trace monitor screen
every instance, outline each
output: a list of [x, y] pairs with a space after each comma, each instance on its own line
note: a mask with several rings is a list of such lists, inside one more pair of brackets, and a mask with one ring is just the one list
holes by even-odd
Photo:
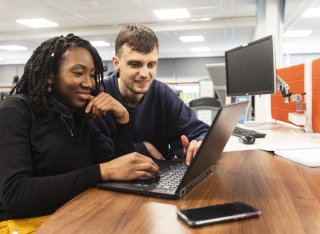
[[215, 64], [207, 64], [205, 65], [208, 73], [213, 83], [214, 89], [222, 105], [224, 105], [226, 102], [226, 79], [225, 64], [223, 63], [219, 63]]
[[272, 36], [268, 36], [252, 42], [247, 45], [237, 47], [225, 52], [226, 70], [226, 76], [227, 96], [241, 96], [250, 95], [271, 94], [275, 92], [275, 70], [273, 48], [273, 41]]

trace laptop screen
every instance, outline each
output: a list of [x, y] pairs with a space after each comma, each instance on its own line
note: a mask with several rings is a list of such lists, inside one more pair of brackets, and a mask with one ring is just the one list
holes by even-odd
[[221, 154], [224, 148], [240, 118], [246, 106], [248, 106], [248, 101], [245, 102], [235, 103], [234, 104], [226, 105], [222, 108], [220, 108], [210, 128], [207, 133], [205, 138], [202, 143], [197, 153], [189, 167], [184, 178], [183, 179], [183, 183], [178, 187], [182, 187], [189, 183], [203, 173], [206, 173], [207, 169], [213, 166], [221, 156]]

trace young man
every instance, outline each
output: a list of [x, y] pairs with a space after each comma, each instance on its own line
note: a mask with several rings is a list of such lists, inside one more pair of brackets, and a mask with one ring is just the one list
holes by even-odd
[[[136, 150], [141, 153], [159, 159], [167, 159], [171, 158], [173, 154], [180, 156], [184, 153], [186, 156], [186, 163], [188, 166], [200, 146], [203, 139], [208, 129], [208, 125], [198, 120], [194, 112], [181, 100], [177, 96], [167, 85], [155, 80], [158, 58], [159, 42], [154, 32], [149, 28], [143, 25], [137, 24], [123, 26], [118, 34], [115, 43], [115, 55], [112, 59], [116, 72], [112, 73], [108, 78], [104, 80], [105, 91], [111, 95], [126, 107], [130, 116], [130, 123], [132, 128], [135, 145]], [[103, 134], [110, 138], [116, 136], [116, 125], [115, 121], [111, 115], [107, 114], [101, 119], [96, 119], [96, 123]]]

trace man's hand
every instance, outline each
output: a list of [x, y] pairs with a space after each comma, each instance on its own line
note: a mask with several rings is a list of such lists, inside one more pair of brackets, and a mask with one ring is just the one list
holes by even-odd
[[156, 159], [165, 160], [165, 159], [161, 153], [156, 149], [157, 148], [150, 143], [148, 142], [143, 141], [145, 142], [143, 142], [147, 149], [151, 157], [155, 158]]
[[85, 112], [87, 113], [91, 112], [93, 116], [98, 117], [104, 115], [108, 112], [110, 112], [115, 118], [118, 123], [125, 124], [129, 122], [129, 116], [128, 112], [124, 106], [110, 95], [104, 92], [101, 92], [100, 94], [95, 97], [94, 97], [90, 95], [88, 104], [86, 107]]
[[188, 138], [184, 135], [182, 135], [181, 138], [181, 140], [183, 147], [184, 154], [186, 155], [186, 165], [189, 166], [192, 160], [196, 154], [202, 143], [202, 141], [191, 140], [193, 141], [189, 142]]

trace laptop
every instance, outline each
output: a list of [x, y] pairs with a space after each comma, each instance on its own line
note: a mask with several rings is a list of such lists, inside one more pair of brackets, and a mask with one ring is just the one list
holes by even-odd
[[248, 101], [226, 105], [220, 108], [217, 113], [197, 153], [188, 168], [183, 161], [167, 160], [155, 160], [160, 169], [160, 177], [156, 179], [150, 180], [116, 181], [104, 181], [97, 184], [96, 186], [101, 189], [124, 192], [171, 199], [177, 199], [182, 197], [207, 176], [214, 171], [217, 161], [221, 158], [222, 152], [233, 131], [241, 116], [248, 104]]

